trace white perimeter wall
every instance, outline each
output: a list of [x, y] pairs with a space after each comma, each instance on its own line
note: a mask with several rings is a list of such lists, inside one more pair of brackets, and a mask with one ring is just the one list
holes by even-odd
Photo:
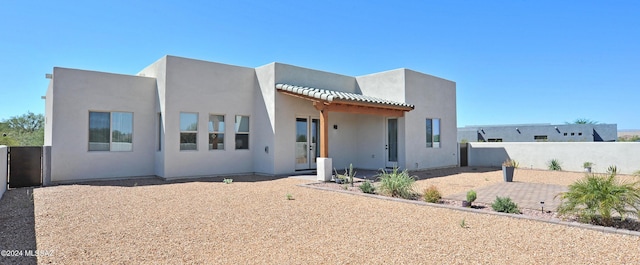
[[[55, 67], [52, 92], [55, 93], [55, 98], [49, 96], [49, 91], [46, 101], [52, 100], [53, 108], [47, 108], [51, 129], [44, 132], [51, 134], [44, 137], [51, 139], [51, 178], [52, 182], [88, 179], [97, 179], [119, 177], [145, 176], [154, 175], [154, 159], [153, 155], [155, 144], [153, 136], [155, 131], [154, 122], [154, 108], [155, 80], [151, 78], [60, 68]], [[133, 152], [124, 152], [88, 151], [89, 117], [89, 111], [114, 112], [133, 112]]]
[[508, 158], [518, 161], [522, 168], [547, 169], [549, 160], [558, 158], [564, 171], [583, 171], [583, 163], [588, 161], [595, 163], [592, 170], [596, 172], [605, 172], [610, 165], [616, 165], [619, 173], [630, 174], [640, 169], [640, 143], [618, 142], [546, 142], [526, 143], [522, 142], [484, 143], [475, 143], [469, 143], [469, 166], [501, 166], [502, 162]]
[[1, 145], [0, 146], [0, 199], [1, 199], [7, 188], [7, 176], [8, 172], [7, 163], [8, 162], [7, 157], [7, 146]]

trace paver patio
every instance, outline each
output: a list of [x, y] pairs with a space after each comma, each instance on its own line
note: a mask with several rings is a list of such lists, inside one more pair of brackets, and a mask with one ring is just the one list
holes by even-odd
[[[541, 209], [541, 202], [544, 202], [544, 208], [550, 210], [555, 210], [561, 203], [560, 198], [554, 198], [558, 193], [565, 192], [569, 189], [565, 186], [537, 183], [515, 182], [506, 182], [476, 189], [477, 197], [476, 202], [491, 204], [497, 196], [502, 197], [509, 197], [522, 208], [535, 209]], [[445, 199], [457, 200], [466, 200], [466, 192], [462, 192], [447, 196], [445, 196]]]

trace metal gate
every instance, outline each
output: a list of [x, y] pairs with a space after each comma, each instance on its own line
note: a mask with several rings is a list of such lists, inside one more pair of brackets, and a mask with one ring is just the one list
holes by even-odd
[[460, 148], [460, 153], [459, 151], [460, 159], [460, 165], [461, 167], [466, 166], [468, 166], [468, 143], [461, 143], [459, 144]]
[[9, 167], [8, 178], [9, 188], [14, 188], [38, 186], [42, 186], [42, 168], [41, 170], [42, 162], [41, 163], [42, 155], [42, 147], [8, 147], [8, 163]]

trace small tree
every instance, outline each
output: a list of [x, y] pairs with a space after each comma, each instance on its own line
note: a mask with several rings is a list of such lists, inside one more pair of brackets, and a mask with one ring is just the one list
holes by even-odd
[[588, 174], [582, 179], [570, 185], [568, 191], [557, 195], [562, 199], [562, 203], [558, 208], [558, 213], [562, 215], [577, 214], [583, 222], [599, 222], [607, 226], [612, 225], [612, 213], [617, 213], [623, 218], [628, 214], [634, 214], [638, 215], [640, 208], [640, 182], [637, 181], [632, 183], [622, 182], [617, 179], [614, 171], [607, 174]]
[[592, 120], [584, 118], [579, 118], [577, 119], [570, 123], [571, 122], [566, 122], [566, 124], [598, 124], [599, 122]]

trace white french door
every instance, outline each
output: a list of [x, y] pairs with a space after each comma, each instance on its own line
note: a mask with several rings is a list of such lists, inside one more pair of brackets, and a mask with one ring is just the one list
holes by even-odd
[[316, 169], [316, 159], [320, 156], [319, 143], [319, 119], [310, 117], [297, 117], [295, 125], [296, 132], [295, 147], [295, 156], [296, 170], [301, 170]]

